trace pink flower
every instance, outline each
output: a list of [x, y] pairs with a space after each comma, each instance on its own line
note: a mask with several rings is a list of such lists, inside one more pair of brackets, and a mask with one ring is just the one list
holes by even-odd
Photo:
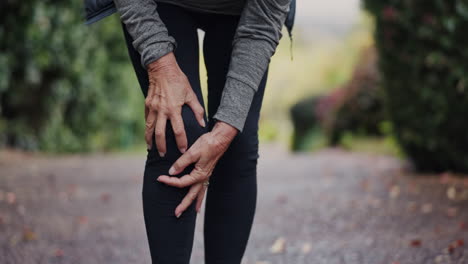
[[382, 15], [383, 15], [383, 19], [387, 21], [394, 21], [397, 16], [397, 12], [394, 7], [388, 6], [384, 8]]
[[423, 17], [423, 19], [424, 23], [430, 25], [434, 25], [436, 22], [434, 16], [430, 14], [425, 14]]

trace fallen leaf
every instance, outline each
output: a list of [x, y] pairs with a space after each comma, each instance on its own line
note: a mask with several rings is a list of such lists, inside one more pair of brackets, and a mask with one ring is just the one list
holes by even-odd
[[418, 207], [417, 203], [412, 201], [413, 202], [409, 202], [408, 205], [408, 209], [410, 212], [414, 212], [416, 211]]
[[452, 244], [450, 244], [447, 248], [447, 250], [449, 254], [453, 254], [454, 252], [456, 247]]
[[410, 241], [410, 246], [415, 247], [420, 247], [422, 245], [422, 241], [418, 239], [415, 239]]
[[109, 202], [111, 198], [111, 195], [108, 193], [105, 193], [101, 194], [101, 201], [105, 202]]
[[64, 255], [64, 251], [61, 249], [56, 249], [54, 253], [54, 256], [57, 257], [63, 257]]
[[393, 186], [392, 186], [389, 193], [390, 198], [394, 199], [398, 197], [400, 194], [400, 187], [397, 185]]
[[454, 207], [449, 207], [447, 210], [447, 216], [452, 217], [452, 218], [457, 216], [458, 214], [458, 208]]
[[460, 223], [459, 221], [459, 226], [460, 230], [468, 230], [468, 227], [466, 223], [462, 221]]
[[312, 248], [312, 247], [310, 243], [304, 243], [301, 249], [301, 252], [304, 254], [306, 254], [310, 252]]
[[449, 260], [446, 259], [450, 258], [446, 255], [438, 255], [435, 259], [435, 263], [445, 263], [449, 261]]
[[276, 254], [281, 253], [285, 251], [285, 242], [286, 242], [284, 238], [283, 237], [279, 237], [274, 243], [271, 247], [270, 250], [271, 253]]
[[30, 241], [37, 240], [37, 234], [30, 229], [29, 227], [25, 227], [23, 230], [23, 239], [26, 241]]
[[88, 223], [88, 217], [86, 216], [80, 216], [78, 220], [79, 224], [83, 225]]
[[419, 187], [413, 182], [411, 182], [407, 187], [408, 192], [412, 194], [418, 194], [419, 192]]
[[68, 185], [67, 186], [66, 191], [69, 196], [71, 196], [75, 195], [78, 189], [78, 186], [75, 184], [70, 184]]
[[369, 191], [370, 187], [369, 189], [370, 186], [369, 181], [368, 179], [363, 179], [360, 183], [360, 185], [361, 189], [365, 191]]
[[14, 204], [16, 201], [16, 195], [12, 192], [7, 192], [6, 195], [6, 200], [8, 204]]
[[427, 214], [432, 212], [433, 208], [432, 204], [428, 203], [427, 203], [423, 205], [422, 204], [421, 211], [422, 213]]
[[276, 200], [278, 202], [276, 203], [283, 204], [287, 203], [288, 199], [289, 198], [285, 195], [279, 195]]
[[447, 191], [447, 197], [451, 200], [456, 200], [457, 192], [456, 188], [453, 186], [452, 186], [448, 188]]
[[445, 172], [445, 173], [440, 174], [440, 178], [439, 180], [441, 184], [449, 184], [447, 183], [451, 182], [452, 178], [451, 174], [449, 172]]
[[380, 200], [376, 198], [372, 198], [370, 201], [371, 206], [375, 208], [380, 208], [382, 203], [381, 200]]

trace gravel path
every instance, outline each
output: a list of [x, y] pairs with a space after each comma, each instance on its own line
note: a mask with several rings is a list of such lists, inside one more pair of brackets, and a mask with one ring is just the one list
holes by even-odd
[[[456, 178], [449, 174], [435, 175], [413, 175], [403, 162], [389, 157], [350, 153], [332, 148], [311, 154], [292, 155], [276, 146], [262, 145], [259, 167], [259, 191], [256, 218], [243, 264], [371, 264], [468, 263], [468, 203], [468, 180]], [[56, 157], [32, 156], [3, 151], [0, 155], [0, 264], [64, 263], [103, 264], [150, 263], [141, 208], [141, 181], [144, 156], [126, 154]], [[203, 264], [202, 212], [198, 220], [192, 264]]]

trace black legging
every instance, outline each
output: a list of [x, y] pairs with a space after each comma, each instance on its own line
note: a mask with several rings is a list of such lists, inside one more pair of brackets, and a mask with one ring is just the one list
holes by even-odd
[[[245, 251], [255, 213], [257, 192], [256, 169], [258, 156], [258, 122], [267, 76], [266, 72], [253, 101], [242, 133], [237, 135], [217, 165], [212, 174], [206, 197], [204, 225], [205, 258], [207, 264], [239, 264]], [[198, 124], [192, 111], [187, 105], [183, 106], [182, 113], [189, 146], [201, 135], [213, 127], [214, 123], [212, 117], [217, 111], [229, 66], [233, 39], [240, 16], [195, 12], [170, 4], [159, 3], [157, 9], [171, 36], [175, 38], [178, 44], [175, 54], [178, 64], [187, 77], [201, 104], [204, 106], [199, 77], [199, 46], [197, 28], [202, 29], [205, 33], [203, 44], [203, 53], [208, 76], [208, 111], [209, 121], [206, 130]], [[142, 194], [145, 224], [153, 263], [162, 264], [189, 264], [192, 249], [195, 223], [196, 219], [195, 202], [183, 213], [179, 219], [174, 216], [174, 210], [186, 194], [189, 187], [179, 188], [166, 185], [157, 181], [156, 177], [162, 174], [167, 174], [169, 168], [180, 156], [169, 121], [166, 130], [167, 152], [164, 158], [159, 157], [154, 143], [147, 156]], [[131, 37], [123, 26], [129, 53], [142, 90], [146, 97], [148, 86], [148, 78], [146, 70], [140, 65], [140, 55], [133, 47]], [[193, 170], [193, 164], [179, 175], [183, 175]]]

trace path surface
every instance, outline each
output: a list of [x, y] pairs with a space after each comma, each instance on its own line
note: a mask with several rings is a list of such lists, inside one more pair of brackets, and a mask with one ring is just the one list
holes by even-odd
[[[256, 218], [243, 264], [300, 264], [305, 263], [322, 264], [371, 264], [468, 263], [468, 219], [468, 180], [454, 179], [449, 175], [427, 176], [414, 176], [406, 171], [403, 163], [393, 158], [372, 156], [329, 149], [312, 154], [291, 155], [277, 147], [263, 145], [259, 165], [259, 193]], [[140, 195], [142, 169], [144, 156], [109, 155], [77, 156], [58, 158], [34, 157], [20, 154], [0, 154], [0, 264], [62, 263], [105, 264], [150, 263], [143, 223]], [[197, 221], [196, 241], [193, 252], [193, 264], [203, 264], [202, 213]]]

